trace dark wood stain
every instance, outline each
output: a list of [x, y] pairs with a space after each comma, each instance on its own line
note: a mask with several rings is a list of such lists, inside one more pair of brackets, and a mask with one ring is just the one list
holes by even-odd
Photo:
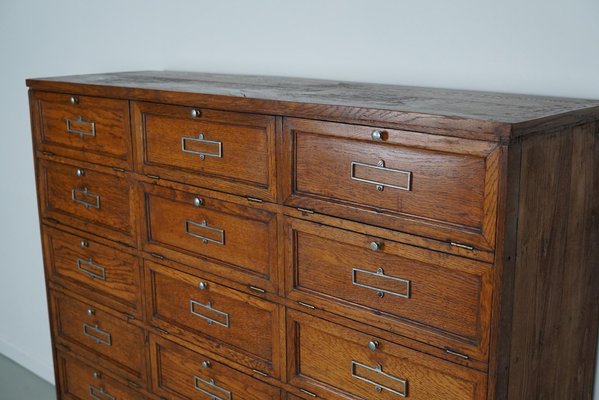
[[566, 129], [544, 137], [535, 137], [523, 143], [520, 185], [520, 201], [514, 287], [509, 384], [508, 398], [591, 399], [599, 304], [599, 270], [596, 255], [597, 242], [592, 241], [598, 229], [596, 188], [598, 132], [596, 123]]

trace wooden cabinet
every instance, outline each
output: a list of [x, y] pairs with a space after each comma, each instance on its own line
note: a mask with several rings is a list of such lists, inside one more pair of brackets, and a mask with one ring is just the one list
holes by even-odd
[[59, 398], [259, 400], [271, 399], [558, 400], [591, 400], [598, 326], [599, 287], [599, 102], [580, 100], [295, 79], [166, 72], [133, 72], [28, 80], [40, 216]]

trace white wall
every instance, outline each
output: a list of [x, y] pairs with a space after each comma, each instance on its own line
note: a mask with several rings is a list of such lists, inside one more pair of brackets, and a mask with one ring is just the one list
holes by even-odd
[[107, 0], [95, 1], [73, 0], [0, 0], [0, 178], [0, 351], [51, 381], [51, 359], [36, 210], [25, 79], [31, 77], [141, 69], [175, 69], [218, 72], [268, 74], [555, 95], [599, 99], [599, 2], [595, 0], [507, 0], [490, 2], [477, 0], [432, 1], [334, 0], [236, 0]]

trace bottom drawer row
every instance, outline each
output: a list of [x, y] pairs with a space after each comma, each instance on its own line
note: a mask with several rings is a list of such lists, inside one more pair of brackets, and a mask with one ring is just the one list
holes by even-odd
[[[215, 400], [252, 399], [281, 399], [281, 390], [243, 372], [245, 368], [236, 359], [230, 359], [232, 367], [222, 363], [223, 356], [197, 347], [198, 343], [192, 343], [194, 351], [159, 336], [149, 334], [121, 314], [99, 309], [63, 293], [53, 292], [51, 297], [54, 314], [54, 332], [59, 349], [66, 348], [90, 361], [94, 368], [60, 352], [57, 358], [63, 398], [105, 400], [144, 398], [131, 388], [150, 387], [152, 393], [166, 399], [204, 399]], [[486, 398], [486, 374], [416, 351], [292, 309], [286, 309], [287, 353], [286, 374], [288, 383], [297, 389], [298, 395], [328, 399], [391, 399], [408, 398], [418, 400], [478, 400]], [[151, 365], [151, 378], [148, 383], [146, 366]], [[127, 378], [123, 380], [114, 379], [112, 374]]]
[[115, 400], [141, 400], [146, 398], [144, 396], [120, 381], [112, 375], [107, 375], [102, 368], [94, 367], [76, 358], [65, 353], [59, 352], [56, 358], [59, 377], [59, 383], [61, 398], [66, 399], [70, 399]]
[[[201, 354], [189, 350], [164, 339], [152, 336], [150, 340], [152, 363], [157, 366], [154, 371], [152, 392], [164, 399], [197, 399], [228, 400], [239, 399], [258, 400], [281, 399], [281, 389], [275, 387], [251, 377]], [[112, 370], [96, 366], [94, 367], [70, 354], [58, 351], [57, 358], [61, 396], [66, 399], [119, 400], [139, 400], [148, 398], [141, 393], [143, 389], [133, 389], [116, 376]]]

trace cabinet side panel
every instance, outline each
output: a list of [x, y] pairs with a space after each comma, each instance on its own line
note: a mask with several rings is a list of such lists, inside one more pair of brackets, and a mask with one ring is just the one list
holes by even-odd
[[514, 273], [515, 268], [519, 204], [519, 189], [521, 154], [521, 142], [519, 141], [503, 149], [504, 155], [504, 160], [502, 164], [498, 204], [497, 242], [496, 258], [494, 267], [495, 281], [495, 290], [493, 299], [489, 371], [489, 383], [487, 400], [506, 400], [507, 396], [511, 338], [511, 312], [513, 305]]
[[591, 400], [592, 396], [597, 338], [599, 279], [597, 244], [597, 176], [599, 136], [596, 123], [591, 123], [548, 134], [530, 137], [522, 143], [519, 216], [517, 238], [517, 254], [514, 279], [514, 294], [508, 391], [510, 400], [525, 399], [568, 399]]

